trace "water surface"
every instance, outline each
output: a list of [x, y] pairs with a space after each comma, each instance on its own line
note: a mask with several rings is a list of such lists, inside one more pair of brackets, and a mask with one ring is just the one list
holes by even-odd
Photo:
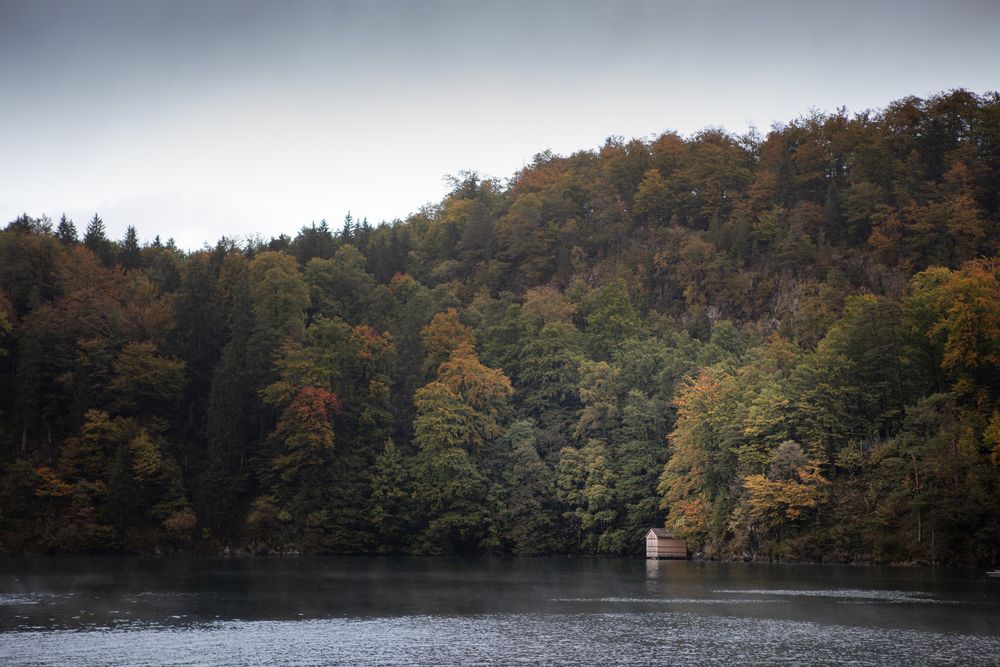
[[908, 664], [1000, 664], [1000, 582], [985, 579], [981, 571], [592, 559], [430, 559], [377, 557], [196, 559], [0, 559], [0, 664], [60, 665], [155, 664], [593, 664]]

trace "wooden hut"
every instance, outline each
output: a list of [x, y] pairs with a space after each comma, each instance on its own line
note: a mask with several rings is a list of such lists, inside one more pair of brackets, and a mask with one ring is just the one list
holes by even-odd
[[646, 553], [647, 559], [687, 559], [688, 553], [685, 540], [674, 538], [672, 534], [668, 529], [662, 528], [651, 528], [646, 535]]

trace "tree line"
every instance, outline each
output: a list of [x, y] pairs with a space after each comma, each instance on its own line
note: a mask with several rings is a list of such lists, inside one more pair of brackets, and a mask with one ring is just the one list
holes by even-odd
[[373, 226], [348, 216], [339, 230], [323, 222], [268, 241], [221, 239], [215, 246], [188, 253], [158, 238], [143, 245], [135, 228], [113, 241], [96, 214], [80, 236], [73, 221], [20, 216], [0, 233], [0, 553], [156, 552], [385, 553], [640, 554], [646, 528], [666, 525], [707, 557], [986, 564], [1000, 557], [1000, 190], [1000, 97], [958, 90], [858, 114], [817, 113], [741, 137], [713, 128], [685, 138], [670, 132], [650, 140], [608, 139], [600, 148], [564, 156], [542, 153], [507, 181], [460, 173], [446, 198], [404, 219]]

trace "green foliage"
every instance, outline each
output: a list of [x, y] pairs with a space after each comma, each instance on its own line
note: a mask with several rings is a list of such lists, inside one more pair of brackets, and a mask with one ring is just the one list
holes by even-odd
[[127, 343], [119, 353], [112, 365], [113, 374], [108, 386], [117, 396], [116, 404], [121, 410], [134, 411], [149, 414], [168, 412], [173, 404], [179, 399], [184, 388], [184, 361], [159, 355], [156, 345], [152, 343]]
[[79, 242], [73, 221], [21, 215], [0, 231], [0, 553], [193, 550], [298, 553], [566, 553], [639, 555], [649, 526], [667, 525], [696, 551], [712, 557], [979, 564], [1000, 560], [1000, 274], [996, 252], [1000, 238], [1000, 98], [958, 90], [854, 116], [814, 113], [742, 138], [714, 128], [684, 138], [669, 132], [649, 141], [611, 137], [598, 148], [563, 157], [542, 152], [507, 182], [461, 172], [446, 197], [401, 221], [375, 226], [348, 216], [338, 234], [321, 221], [288, 236], [185, 253], [158, 238], [144, 248], [133, 226], [115, 243], [96, 214]]
[[555, 500], [555, 481], [553, 473], [540, 457], [536, 448], [533, 424], [527, 420], [520, 420], [511, 424], [501, 442], [503, 447], [511, 452], [511, 464], [506, 483], [510, 495], [504, 508], [505, 531], [509, 536], [513, 553], [520, 555], [549, 553], [560, 548], [564, 536], [559, 524], [558, 506]]
[[589, 440], [585, 446], [579, 449], [565, 447], [560, 453], [556, 479], [558, 496], [564, 507], [563, 517], [575, 528], [576, 546], [579, 550], [595, 553], [615, 553], [621, 550], [621, 531], [615, 528], [617, 513], [615, 508], [612, 473], [609, 465], [607, 447], [600, 440]]
[[372, 500], [371, 521], [378, 537], [381, 551], [396, 553], [411, 547], [410, 528], [414, 521], [415, 513], [410, 501], [412, 487], [408, 469], [401, 453], [391, 440], [387, 440], [384, 448], [375, 461], [375, 472], [372, 482]]

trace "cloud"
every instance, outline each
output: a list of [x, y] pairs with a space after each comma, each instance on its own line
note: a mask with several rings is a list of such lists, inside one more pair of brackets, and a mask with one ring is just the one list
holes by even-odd
[[671, 129], [688, 135], [710, 125], [738, 132], [789, 120], [811, 109], [863, 111], [911, 94], [923, 96], [958, 86], [982, 92], [997, 84], [993, 64], [1000, 61], [1000, 42], [994, 35], [1000, 3], [913, 3], [902, 13], [894, 3], [849, 0], [836, 4], [644, 1], [467, 3], [461, 0], [272, 3], [247, 0], [152, 2], [0, 2], [0, 76], [9, 103], [0, 108], [0, 215], [78, 212], [81, 219], [99, 210], [114, 234], [133, 223], [143, 236], [172, 236], [188, 248], [221, 236], [289, 234], [323, 216], [333, 223], [349, 210], [374, 222], [405, 216], [444, 194], [441, 177], [467, 168], [504, 179], [545, 148], [563, 154], [599, 146], [606, 136], [647, 137]]

